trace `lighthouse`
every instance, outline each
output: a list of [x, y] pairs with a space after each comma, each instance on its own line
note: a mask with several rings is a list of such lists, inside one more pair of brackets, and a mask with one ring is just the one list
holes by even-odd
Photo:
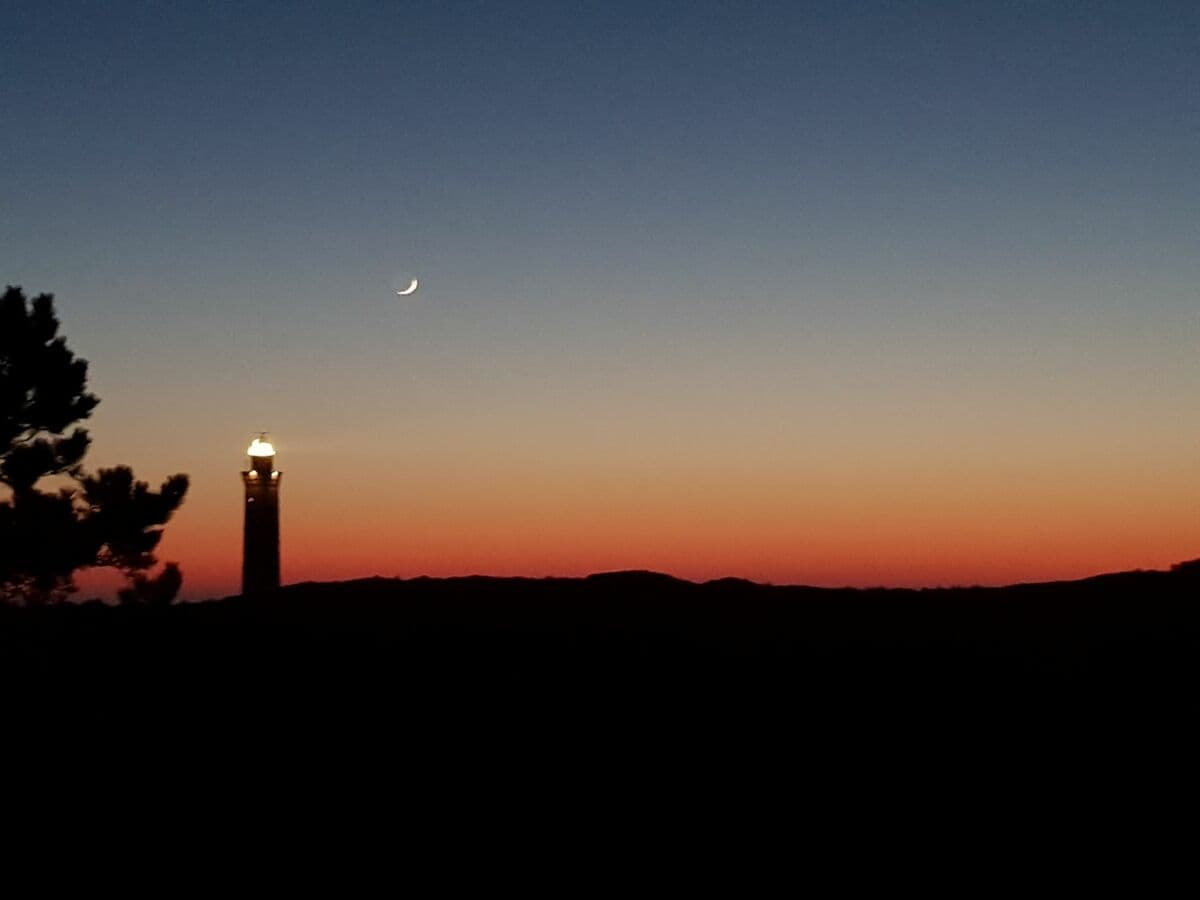
[[265, 433], [254, 439], [247, 451], [251, 466], [241, 473], [245, 491], [242, 595], [257, 595], [276, 590], [280, 585], [279, 502], [279, 489], [281, 473], [274, 468], [275, 450]]

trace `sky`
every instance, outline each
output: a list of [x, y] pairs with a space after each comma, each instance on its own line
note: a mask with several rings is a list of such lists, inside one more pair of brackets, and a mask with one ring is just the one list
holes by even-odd
[[[176, 471], [191, 475], [190, 495], [167, 529], [159, 558], [180, 561], [190, 599], [239, 590], [244, 452], [255, 432], [269, 430], [281, 471], [283, 581], [455, 574], [577, 575], [619, 568], [821, 585], [1000, 584], [1162, 566], [1200, 555], [1200, 165], [1200, 7], [1190, 2], [608, 2], [7, 3], [0, 7], [0, 280], [53, 295], [71, 348], [90, 362], [92, 468], [123, 463], [154, 485]], [[391, 284], [406, 273], [421, 278], [416, 295], [397, 298]]]

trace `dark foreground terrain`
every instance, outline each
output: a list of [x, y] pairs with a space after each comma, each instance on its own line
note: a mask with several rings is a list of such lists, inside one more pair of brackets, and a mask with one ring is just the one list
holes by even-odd
[[[672, 834], [759, 835], [747, 841], [789, 860], [801, 848], [819, 858], [828, 847], [854, 850], [851, 871], [895, 875], [868, 846], [915, 844], [917, 869], [939, 873], [966, 846], [1002, 857], [970, 877], [987, 880], [1029, 854], [1033, 833], [1052, 860], [1081, 829], [1120, 837], [1172, 819], [1147, 810], [1163, 806], [1190, 817], [1183, 791], [1193, 778], [1200, 697], [1200, 567], [1188, 564], [1170, 572], [1134, 572], [1069, 582], [987, 589], [858, 591], [771, 587], [733, 580], [694, 584], [651, 573], [616, 573], [581, 579], [380, 579], [290, 586], [269, 597], [155, 608], [88, 605], [0, 609], [1, 734], [7, 791], [24, 790], [56, 827], [102, 834], [141, 797], [139, 833], [173, 839], [166, 822], [201, 821], [219, 847], [237, 830], [257, 846], [259, 823], [329, 837], [347, 829], [385, 836], [401, 823], [433, 842], [461, 848], [453, 871], [473, 870], [464, 832], [475, 829], [487, 845], [510, 842], [525, 848], [512, 858], [538, 871], [561, 845], [599, 855], [571, 878], [587, 880], [628, 856], [633, 837], [655, 859]], [[533, 844], [517, 824], [531, 819], [542, 834]], [[92, 812], [93, 825], [74, 825], [81, 805]], [[702, 871], [707, 859], [691, 854], [687, 870]], [[287, 871], [307, 870], [296, 856]]]
[[855, 591], [763, 586], [736, 580], [694, 584], [651, 573], [616, 573], [580, 579], [371, 579], [335, 584], [297, 584], [257, 601], [241, 598], [164, 608], [112, 608], [97, 603], [40, 608], [0, 608], [0, 674], [7, 722], [89, 740], [138, 732], [214, 741], [284, 733], [318, 741], [347, 739], [423, 744], [561, 739], [569, 735], [624, 742], [683, 734], [712, 743], [753, 741], [772, 746], [803, 745], [841, 734], [896, 742], [913, 733], [1111, 728], [1115, 732], [1190, 728], [1200, 709], [1200, 571], [1187, 564], [1169, 572], [1133, 572], [1070, 582], [981, 589]]
[[[337, 831], [403, 822], [433, 840], [475, 827], [489, 842], [526, 840], [513, 824], [534, 819], [558, 842], [607, 852], [608, 840], [635, 833], [652, 848], [681, 828], [729, 836], [753, 824], [780, 842], [802, 827], [832, 846], [861, 847], [872, 829], [886, 842], [930, 842], [929, 821], [952, 843], [981, 846], [980, 822], [1006, 834], [997, 848], [1035, 828], [1050, 849], [1082, 827], [1113, 834], [1140, 828], [1154, 805], [1190, 810], [1181, 793], [1194, 779], [1200, 699], [1200, 572], [1186, 565], [1170, 572], [1125, 573], [1072, 582], [990, 589], [854, 591], [772, 587], [731, 580], [694, 584], [651, 573], [616, 573], [581, 579], [382, 579], [288, 586], [273, 596], [154, 608], [92, 604], [0, 609], [0, 751], [9, 790], [33, 794], [33, 807], [54, 819], [83, 802], [103, 824], [140, 798], [144, 829], [181, 818], [214, 823], [212, 835], [256, 828], [237, 811], [254, 807], [277, 827]], [[617, 827], [599, 844], [582, 842], [580, 829]]]

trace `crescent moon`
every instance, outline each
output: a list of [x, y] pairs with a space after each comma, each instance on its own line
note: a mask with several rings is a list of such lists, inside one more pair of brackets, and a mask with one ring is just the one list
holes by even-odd
[[410, 285], [406, 289], [394, 291], [399, 296], [407, 296], [412, 294], [417, 290], [419, 283], [418, 279], [413, 278]]

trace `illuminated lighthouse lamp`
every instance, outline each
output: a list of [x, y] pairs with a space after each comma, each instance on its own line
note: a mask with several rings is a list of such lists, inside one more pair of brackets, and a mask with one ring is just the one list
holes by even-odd
[[248, 449], [247, 454], [252, 457], [272, 457], [276, 454], [272, 444], [265, 439], [265, 435], [260, 437], [254, 438]]
[[267, 440], [265, 435], [254, 438], [246, 453], [252, 459], [252, 467], [246, 475], [251, 479], [257, 479], [261, 473], [266, 474], [265, 470], [269, 470], [270, 478], [278, 479], [279, 472], [270, 468], [270, 461], [275, 455], [275, 450], [272, 444]]

